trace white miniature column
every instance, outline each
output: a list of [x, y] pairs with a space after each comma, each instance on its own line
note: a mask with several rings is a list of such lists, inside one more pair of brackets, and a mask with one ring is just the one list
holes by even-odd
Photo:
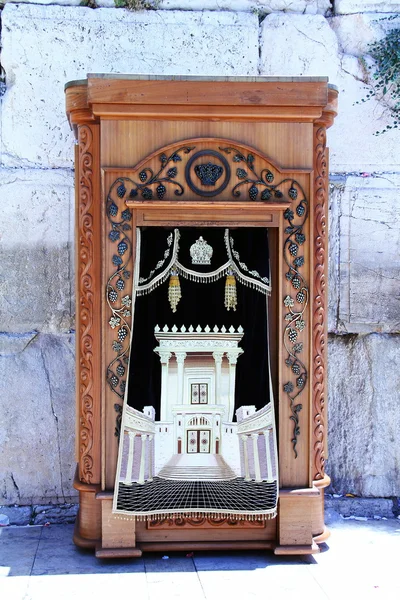
[[148, 446], [148, 453], [149, 457], [148, 462], [148, 480], [151, 481], [153, 480], [153, 454], [152, 450], [153, 450], [152, 446], [152, 442], [154, 437], [153, 435], [149, 435], [148, 438], [149, 441]]
[[175, 352], [175, 356], [177, 361], [177, 365], [178, 387], [178, 393], [177, 404], [183, 404], [184, 379], [184, 363], [187, 353], [185, 352]]
[[128, 453], [128, 457], [126, 473], [124, 481], [125, 486], [126, 485], [132, 485], [132, 470], [133, 466], [134, 448], [134, 443], [135, 433], [130, 431], [128, 433], [129, 440]]
[[265, 440], [266, 452], [266, 460], [267, 472], [266, 477], [267, 481], [269, 481], [273, 480], [273, 475], [271, 458], [270, 451], [270, 438], [272, 431], [271, 429], [268, 429], [263, 432]]
[[229, 362], [229, 393], [228, 412], [227, 419], [230, 423], [233, 421], [235, 402], [235, 385], [236, 371], [236, 367], [238, 356], [238, 352], [228, 352], [227, 355]]
[[249, 470], [248, 455], [247, 442], [248, 436], [246, 435], [242, 435], [241, 438], [243, 442], [244, 458], [245, 474], [245, 478], [244, 476], [245, 481], [249, 481], [251, 480]]
[[215, 387], [215, 404], [219, 404], [221, 389], [222, 367], [222, 359], [225, 352], [218, 351], [213, 352], [213, 356], [215, 363], [216, 372]]
[[161, 401], [161, 411], [160, 420], [163, 421], [167, 420], [167, 408], [168, 386], [168, 371], [169, 361], [172, 355], [170, 351], [159, 351], [160, 359], [162, 367], [162, 378]]
[[147, 444], [146, 443], [147, 435], [145, 434], [140, 435], [142, 443], [141, 448], [140, 467], [138, 481], [139, 484], [143, 484], [144, 482], [145, 459], [146, 452], [146, 448]]
[[258, 434], [251, 434], [253, 445], [254, 466], [255, 472], [255, 480], [256, 482], [260, 482], [262, 481], [261, 476], [260, 465], [258, 449]]

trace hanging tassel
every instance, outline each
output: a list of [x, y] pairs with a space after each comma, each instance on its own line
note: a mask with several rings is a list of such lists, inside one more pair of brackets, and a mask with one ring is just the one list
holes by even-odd
[[168, 297], [171, 308], [173, 313], [175, 313], [179, 302], [181, 298], [181, 290], [179, 278], [177, 269], [172, 269], [170, 275], [169, 285], [168, 292]]
[[235, 277], [232, 270], [229, 270], [226, 277], [225, 292], [225, 306], [228, 311], [232, 308], [235, 312], [236, 310], [237, 302], [236, 281]]

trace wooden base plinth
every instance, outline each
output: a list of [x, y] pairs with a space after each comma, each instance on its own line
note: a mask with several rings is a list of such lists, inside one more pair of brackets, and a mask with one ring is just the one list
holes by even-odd
[[284, 545], [278, 546], [273, 550], [276, 555], [298, 555], [315, 554], [320, 552], [319, 546], [315, 542], [310, 545], [296, 546], [291, 545], [283, 546]]
[[138, 545], [143, 552], [168, 551], [184, 552], [197, 551], [230, 551], [235, 550], [239, 551], [244, 550], [272, 550], [275, 544], [273, 542], [265, 541], [240, 541], [234, 542], [230, 541], [224, 542], [217, 541], [199, 542], [145, 542]]
[[80, 482], [76, 473], [74, 481], [74, 488], [79, 491], [79, 510], [76, 521], [73, 538], [74, 543], [79, 547], [84, 548], [94, 548], [101, 537], [101, 507], [99, 503], [96, 499], [96, 495], [100, 490], [100, 485], [88, 484]]
[[142, 556], [142, 550], [138, 548], [104, 548], [99, 543], [96, 547], [95, 554], [96, 558], [102, 559], [115, 558], [137, 558]]
[[319, 551], [317, 544], [313, 541], [313, 532], [312, 528], [313, 514], [316, 510], [317, 506], [320, 502], [320, 490], [315, 487], [303, 489], [285, 489], [280, 491], [278, 514], [278, 544], [274, 549], [275, 554], [307, 554], [314, 553]]
[[141, 556], [142, 552], [136, 546], [136, 523], [134, 519], [117, 515], [112, 512], [113, 492], [100, 492], [96, 495], [96, 499], [101, 507], [101, 542], [96, 545], [96, 557], [100, 558], [131, 557], [136, 557]]
[[174, 526], [168, 523], [154, 526], [112, 513], [113, 492], [101, 492], [98, 485], [84, 484], [75, 479], [74, 485], [79, 491], [80, 505], [73, 538], [74, 543], [81, 548], [95, 549], [96, 558], [130, 558], [142, 556], [143, 552], [163, 552], [271, 550], [278, 555], [296, 555], [313, 554], [319, 552], [318, 544], [324, 543], [330, 534], [324, 523], [324, 489], [329, 483], [329, 476], [315, 483], [312, 488], [280, 490], [278, 516], [276, 520], [266, 521], [261, 527], [256, 523], [235, 527], [225, 525], [216, 527], [206, 522], [201, 527], [183, 526]]
[[313, 540], [316, 544], [321, 544], [326, 542], [326, 541], [330, 536], [330, 530], [326, 527], [325, 526], [323, 532], [319, 535], [314, 537]]
[[330, 534], [324, 523], [324, 489], [330, 485], [330, 479], [328, 475], [325, 475], [323, 479], [313, 482], [313, 486], [320, 492], [319, 498], [315, 499], [312, 504], [312, 525], [313, 539], [317, 544], [324, 543], [328, 538]]

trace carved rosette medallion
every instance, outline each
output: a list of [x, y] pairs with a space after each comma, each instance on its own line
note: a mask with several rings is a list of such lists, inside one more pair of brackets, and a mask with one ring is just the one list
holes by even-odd
[[312, 394], [313, 400], [312, 409], [314, 464], [313, 480], [320, 480], [324, 478], [325, 453], [324, 448], [326, 388], [326, 370], [327, 336], [325, 323], [327, 316], [326, 312], [327, 302], [326, 270], [327, 258], [327, 223], [328, 181], [326, 143], [326, 127], [315, 127], [314, 131], [315, 179], [314, 187], [315, 191], [314, 212], [314, 258], [313, 262], [314, 276], [313, 327], [313, 363]]
[[186, 165], [185, 174], [186, 183], [193, 192], [199, 196], [208, 198], [216, 196], [222, 193], [227, 186], [230, 180], [231, 172], [230, 167], [225, 157], [220, 152], [210, 149], [196, 152], [189, 160]]
[[286, 312], [284, 316], [285, 323], [283, 338], [283, 343], [286, 353], [285, 365], [288, 370], [288, 379], [283, 386], [283, 391], [287, 394], [291, 412], [290, 418], [293, 422], [293, 436], [291, 440], [295, 457], [299, 456], [296, 447], [300, 433], [299, 414], [302, 409], [302, 404], [298, 402], [298, 398], [306, 386], [308, 374], [304, 359], [302, 358], [304, 341], [307, 335], [307, 324], [304, 317], [309, 299], [309, 287], [302, 273], [302, 269], [305, 263], [304, 252], [303, 248], [306, 241], [304, 227], [308, 217], [309, 205], [303, 190], [297, 182], [293, 182], [288, 193], [294, 203], [293, 208], [287, 208], [284, 213], [284, 218], [288, 223], [284, 231], [286, 236], [283, 249], [284, 262], [288, 269], [285, 274], [286, 278], [291, 284], [292, 292], [284, 297], [283, 302]]
[[93, 479], [93, 430], [94, 410], [93, 387], [93, 362], [94, 352], [93, 347], [94, 339], [93, 326], [94, 308], [93, 304], [94, 292], [93, 258], [94, 254], [93, 239], [93, 163], [92, 148], [93, 136], [90, 126], [79, 126], [78, 149], [79, 154], [78, 223], [78, 292], [79, 296], [78, 319], [79, 328], [78, 333], [79, 339], [78, 344], [79, 378], [78, 383], [79, 405], [79, 476], [81, 481], [90, 484]]

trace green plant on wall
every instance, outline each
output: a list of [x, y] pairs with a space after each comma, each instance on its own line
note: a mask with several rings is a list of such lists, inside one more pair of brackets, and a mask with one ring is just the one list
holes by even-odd
[[126, 8], [133, 11], [144, 10], [151, 10], [151, 9], [155, 10], [159, 7], [161, 0], [114, 0], [115, 6], [118, 8]]
[[[368, 46], [369, 53], [375, 63], [368, 67], [372, 77], [372, 87], [368, 92], [362, 102], [375, 98], [386, 107], [390, 116], [390, 122], [383, 130], [375, 132], [375, 135], [379, 135], [393, 129], [398, 128], [400, 121], [400, 29], [396, 28], [387, 33], [384, 38]], [[389, 17], [389, 21], [397, 17]]]

